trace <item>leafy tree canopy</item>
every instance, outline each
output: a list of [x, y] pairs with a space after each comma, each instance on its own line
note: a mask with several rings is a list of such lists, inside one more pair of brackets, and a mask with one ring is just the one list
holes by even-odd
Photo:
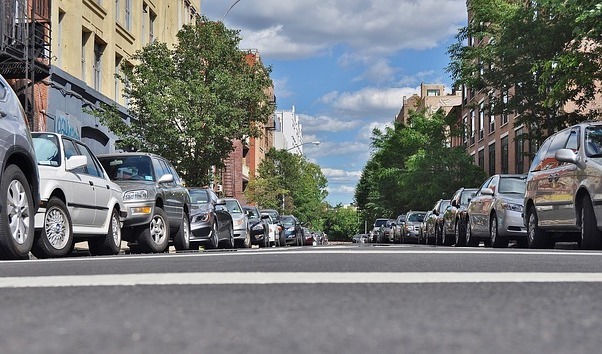
[[116, 108], [105, 106], [95, 112], [108, 127], [120, 138], [119, 147], [157, 153], [172, 161], [189, 185], [205, 185], [211, 181], [210, 171], [212, 166], [222, 167], [225, 159], [233, 149], [231, 140], [260, 135], [259, 124], [266, 122], [274, 110], [265, 91], [273, 84], [269, 76], [271, 69], [238, 48], [240, 38], [237, 31], [228, 29], [220, 22], [212, 22], [203, 17], [197, 24], [184, 26], [177, 35], [178, 43], [172, 50], [164, 43], [156, 41], [134, 54], [130, 59], [135, 65], [122, 64], [119, 78], [125, 87], [124, 92], [129, 102], [128, 113], [131, 118], [126, 121], [118, 114]]

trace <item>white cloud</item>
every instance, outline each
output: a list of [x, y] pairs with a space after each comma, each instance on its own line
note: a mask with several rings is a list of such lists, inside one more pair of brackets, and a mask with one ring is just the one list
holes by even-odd
[[374, 129], [378, 129], [384, 132], [387, 127], [393, 127], [393, 122], [378, 122], [374, 121], [376, 122], [371, 122], [365, 126], [361, 129], [359, 131], [357, 138], [358, 141], [364, 141], [368, 142], [371, 141], [372, 133]]
[[[361, 120], [344, 120], [322, 115], [320, 116], [312, 116], [303, 114], [299, 114], [300, 121], [303, 126], [303, 131], [305, 136], [305, 133], [326, 132], [335, 132], [346, 131], [354, 129], [361, 125]], [[312, 141], [306, 137], [305, 140]]]
[[376, 117], [377, 120], [388, 120], [393, 121], [402, 106], [404, 96], [410, 96], [419, 90], [415, 88], [406, 87], [402, 88], [385, 88], [367, 87], [357, 91], [351, 92], [331, 92], [321, 97], [319, 102], [326, 103], [330, 103], [334, 110], [353, 117]]
[[334, 193], [341, 194], [350, 194], [352, 195], [352, 197], [355, 192], [355, 186], [341, 185], [342, 186], [332, 187], [328, 187], [326, 188], [329, 193], [336, 194]]
[[[358, 52], [388, 54], [404, 49], [423, 49], [435, 47], [439, 42], [457, 32], [457, 28], [466, 22], [466, 0], [353, 0], [310, 0], [298, 1], [262, 0], [261, 2], [242, 0], [232, 9], [225, 20], [227, 26], [241, 29], [244, 45], [261, 50], [263, 55], [281, 58], [296, 58], [317, 54], [334, 45], [346, 45]], [[221, 20], [228, 7], [231, 5], [231, 1], [205, 0], [201, 8], [209, 18]]]
[[287, 97], [291, 97], [293, 94], [288, 88], [288, 78], [283, 78], [279, 79], [273, 79], [274, 89], [274, 91], [278, 93], [278, 97], [283, 98]]

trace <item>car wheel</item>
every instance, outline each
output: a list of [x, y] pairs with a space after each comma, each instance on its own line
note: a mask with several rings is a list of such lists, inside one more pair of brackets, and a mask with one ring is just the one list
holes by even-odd
[[283, 233], [280, 236], [279, 241], [280, 239], [279, 244], [279, 246], [284, 247], [286, 247], [286, 239]]
[[445, 224], [444, 222], [442, 229], [442, 245], [446, 246], [450, 246], [455, 242], [455, 238], [453, 239], [447, 234]]
[[466, 246], [465, 232], [463, 232], [463, 224], [461, 220], [457, 220], [456, 223], [454, 231], [455, 241], [455, 246], [458, 247], [462, 247]]
[[98, 237], [88, 240], [88, 244], [91, 255], [115, 255], [119, 253], [121, 248], [121, 242], [122, 238], [119, 214], [118, 210], [114, 209], [111, 214], [110, 223], [108, 230], [108, 234], [104, 237]]
[[543, 248], [552, 248], [554, 244], [551, 240], [550, 235], [548, 234], [538, 226], [538, 218], [535, 206], [530, 206], [528, 213], [528, 222], [527, 239], [528, 247], [533, 249], [534, 248], [540, 249]]
[[466, 245], [469, 247], [478, 247], [480, 242], [478, 238], [473, 237], [472, 232], [472, 227], [469, 219], [468, 221], [467, 219], [466, 234]]
[[498, 223], [497, 218], [495, 214], [493, 214], [490, 220], [490, 236], [491, 244], [493, 248], [507, 248], [509, 240], [506, 238], [499, 236], [498, 227]]
[[235, 248], [235, 243], [233, 227], [231, 226], [230, 225], [229, 232], [229, 236], [226, 242], [225, 248], [231, 249]]
[[591, 200], [589, 196], [585, 196], [582, 200], [581, 211], [581, 248], [584, 249], [595, 250], [600, 249], [602, 245], [600, 232], [597, 227], [597, 223]]
[[16, 165], [9, 165], [2, 174], [2, 179], [0, 183], [0, 201], [3, 206], [0, 218], [0, 258], [5, 259], [27, 259], [30, 251], [34, 242], [34, 230], [35, 226], [34, 221], [35, 210], [30, 186], [23, 172]]
[[162, 208], [155, 206], [152, 218], [148, 226], [141, 229], [138, 238], [138, 243], [141, 248], [142, 252], [151, 253], [159, 253], [167, 251], [169, 240], [169, 222], [166, 214]]
[[208, 243], [208, 248], [211, 249], [215, 249], [219, 247], [219, 243], [218, 226], [216, 221], [212, 225], [211, 236]]
[[246, 235], [244, 240], [243, 241], [243, 247], [246, 248], [251, 248], [252, 246], [250, 231], [247, 229]]
[[72, 222], [66, 206], [62, 200], [56, 197], [52, 197], [47, 204], [46, 211], [44, 217], [44, 225], [32, 247], [32, 254], [38, 258], [62, 257], [68, 254], [71, 248], [73, 241]]
[[186, 250], [190, 249], [190, 224], [189, 217], [185, 212], [181, 221], [180, 226], [178, 230], [173, 239], [174, 248], [179, 251]]

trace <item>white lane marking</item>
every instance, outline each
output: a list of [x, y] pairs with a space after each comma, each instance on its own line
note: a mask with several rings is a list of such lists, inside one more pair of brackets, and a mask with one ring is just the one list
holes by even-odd
[[477, 249], [472, 250], [468, 249], [460, 250], [449, 249], [441, 250], [398, 248], [380, 249], [364, 249], [348, 247], [325, 247], [308, 250], [304, 249], [290, 248], [275, 250], [242, 250], [198, 252], [193, 251], [189, 252], [165, 254], [137, 255], [104, 256], [90, 257], [86, 256], [49, 259], [20, 260], [0, 261], [0, 263], [12, 264], [22, 262], [31, 262], [35, 263], [52, 262], [61, 262], [104, 261], [109, 260], [113, 261], [139, 259], [150, 259], [180, 257], [204, 257], [227, 256], [294, 254], [425, 254], [456, 255], [460, 254], [475, 255], [533, 255], [576, 256], [591, 256], [602, 257], [602, 252], [598, 251], [580, 251], [566, 250], [532, 251], [526, 250], [522, 251], [514, 250], [503, 251], [499, 250]]
[[0, 277], [0, 288], [65, 287], [129, 286], [144, 285], [200, 285], [271, 284], [403, 284], [446, 283], [557, 283], [574, 282], [597, 283], [602, 282], [602, 273], [490, 273], [478, 272], [456, 273], [437, 272], [429, 273], [410, 272], [388, 273], [355, 273], [325, 272], [318, 273], [304, 272], [297, 273], [291, 272], [280, 273], [236, 272], [224, 273], [156, 273], [134, 274], [55, 276], [13, 277]]

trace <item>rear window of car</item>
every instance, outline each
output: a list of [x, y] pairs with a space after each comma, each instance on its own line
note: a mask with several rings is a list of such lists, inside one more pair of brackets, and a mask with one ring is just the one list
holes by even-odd
[[424, 221], [425, 213], [415, 213], [409, 215], [406, 221], [411, 222], [420, 222]]
[[42, 165], [55, 166], [60, 166], [61, 163], [60, 154], [59, 142], [57, 136], [53, 134], [32, 134], [32, 138], [38, 164]]
[[130, 180], [151, 181], [155, 181], [155, 179], [153, 171], [151, 158], [148, 156], [114, 156], [110, 157], [103, 157], [99, 158], [110, 179], [116, 181]]
[[239, 203], [235, 200], [226, 200], [226, 207], [231, 214], [238, 214], [242, 213], [242, 210]]
[[189, 193], [191, 198], [191, 202], [195, 204], [205, 204], [209, 202], [209, 198], [208, 193], [206, 190], [198, 189], [191, 189], [193, 190], [189, 190]]
[[386, 219], [378, 219], [376, 220], [374, 225], [377, 227], [379, 227], [385, 225], [389, 221]]
[[295, 219], [291, 217], [283, 217], [282, 220], [282, 224], [286, 226], [291, 226], [295, 225]]
[[499, 193], [510, 194], [524, 194], [526, 189], [526, 177], [501, 177], [500, 180], [498, 190]]

